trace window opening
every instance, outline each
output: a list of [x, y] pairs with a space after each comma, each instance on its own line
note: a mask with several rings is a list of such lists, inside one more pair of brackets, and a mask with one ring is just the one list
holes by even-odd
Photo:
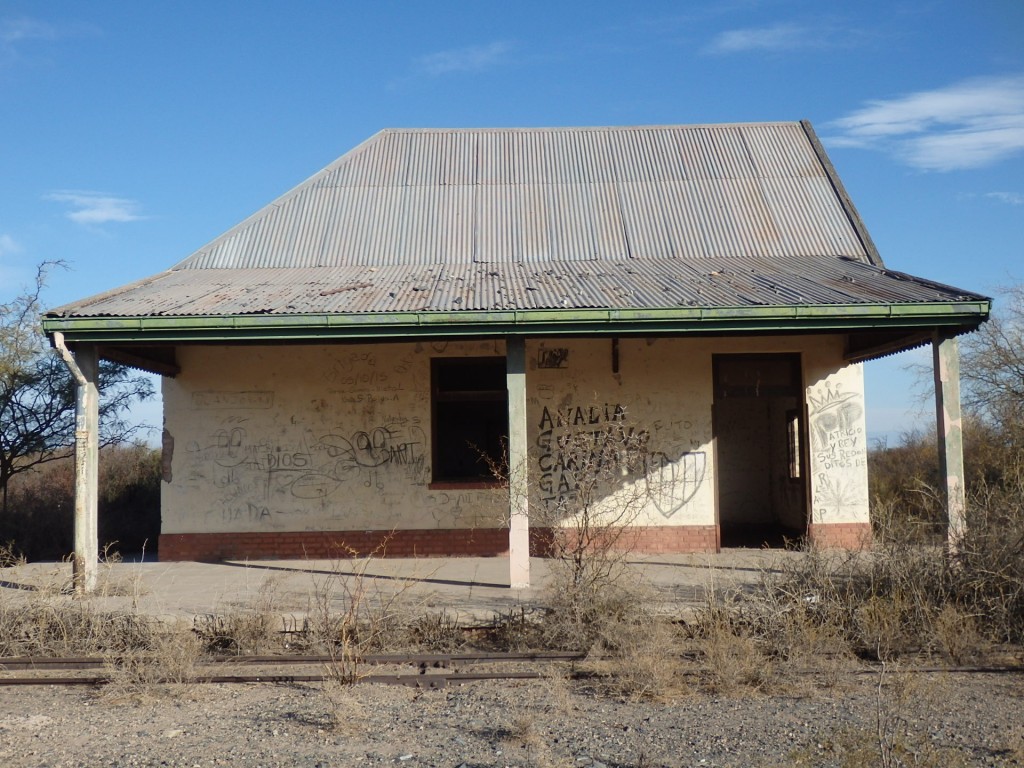
[[505, 357], [485, 357], [481, 358], [433, 358], [432, 363], [432, 412], [433, 482], [471, 482], [496, 481], [495, 470], [504, 466], [508, 429], [508, 408]]

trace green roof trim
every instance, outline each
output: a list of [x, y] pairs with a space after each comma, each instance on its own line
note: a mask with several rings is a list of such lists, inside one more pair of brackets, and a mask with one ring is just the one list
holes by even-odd
[[495, 311], [316, 314], [272, 315], [89, 317], [44, 317], [43, 326], [45, 333], [63, 332], [68, 342], [149, 343], [236, 342], [291, 340], [399, 339], [413, 337], [450, 337], [492, 335], [576, 335], [580, 334], [711, 333], [816, 332], [959, 326], [962, 331], [971, 330], [987, 318], [991, 306], [988, 299], [962, 302], [877, 304], [698, 307], [639, 309], [499, 310]]

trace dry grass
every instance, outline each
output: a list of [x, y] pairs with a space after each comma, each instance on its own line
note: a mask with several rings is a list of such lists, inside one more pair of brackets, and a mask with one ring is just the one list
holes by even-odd
[[702, 689], [712, 693], [735, 695], [764, 691], [774, 679], [774, 666], [755, 637], [747, 630], [734, 624], [725, 615], [709, 619], [702, 627], [698, 644], [701, 655], [699, 673]]
[[255, 601], [251, 606], [238, 608], [222, 614], [211, 614], [195, 617], [194, 630], [201, 640], [206, 651], [211, 653], [243, 655], [248, 654], [264, 654], [283, 650], [285, 643], [282, 621], [277, 612], [277, 600], [278, 581], [272, 577], [261, 583]]
[[119, 653], [109, 653], [105, 655], [105, 667], [108, 683], [102, 690], [102, 695], [109, 700], [130, 702], [156, 696], [180, 696], [189, 691], [195, 682], [197, 665], [202, 657], [203, 649], [202, 641], [193, 632], [183, 631], [180, 627], [154, 627], [147, 640], [145, 647], [135, 648]]
[[321, 697], [326, 707], [325, 715], [329, 726], [334, 730], [346, 736], [353, 737], [365, 733], [369, 726], [370, 720], [365, 707], [359, 700], [357, 691], [349, 682], [330, 674], [320, 686]]
[[602, 654], [598, 669], [603, 674], [606, 691], [610, 694], [624, 699], [666, 702], [692, 692], [692, 688], [685, 679], [686, 665], [683, 659], [682, 635], [678, 626], [665, 618], [648, 614], [628, 623], [610, 623], [603, 627], [601, 641], [596, 650]]
[[898, 665], [883, 663], [876, 679], [873, 724], [862, 727], [849, 726], [820, 740], [817, 750], [805, 749], [791, 754], [791, 766], [814, 766], [825, 763], [843, 768], [965, 768], [969, 764], [965, 755], [955, 749], [936, 746], [929, 737], [927, 731], [911, 721], [910, 714], [920, 702], [943, 701], [953, 694], [941, 680], [928, 679], [902, 672]]

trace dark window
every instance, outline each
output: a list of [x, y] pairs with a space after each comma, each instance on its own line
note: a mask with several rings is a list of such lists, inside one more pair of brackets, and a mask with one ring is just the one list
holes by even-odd
[[436, 358], [432, 360], [432, 391], [433, 413], [432, 435], [433, 457], [433, 480], [444, 482], [476, 482], [497, 480], [495, 470], [503, 466], [508, 430], [508, 414], [505, 357], [486, 357], [482, 358]]

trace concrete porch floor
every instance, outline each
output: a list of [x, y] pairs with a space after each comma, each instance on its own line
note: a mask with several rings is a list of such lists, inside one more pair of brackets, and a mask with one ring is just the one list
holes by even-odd
[[[183, 619], [206, 615], [224, 615], [258, 608], [282, 616], [286, 624], [300, 625], [303, 618], [322, 604], [340, 611], [359, 589], [367, 600], [387, 601], [398, 594], [402, 608], [416, 614], [445, 612], [462, 625], [488, 621], [498, 614], [538, 605], [551, 574], [552, 561], [531, 557], [531, 588], [523, 589], [508, 588], [508, 558], [456, 558], [230, 561], [218, 563], [172, 562], [101, 564], [97, 594], [85, 599], [97, 610], [134, 610], [143, 614]], [[641, 581], [653, 588], [660, 611], [685, 617], [704, 604], [708, 590], [742, 589], [756, 585], [766, 571], [777, 570], [802, 553], [772, 549], [728, 549], [716, 554], [629, 556], [628, 561]], [[41, 562], [0, 569], [0, 603], [36, 599], [70, 599], [71, 564]]]

